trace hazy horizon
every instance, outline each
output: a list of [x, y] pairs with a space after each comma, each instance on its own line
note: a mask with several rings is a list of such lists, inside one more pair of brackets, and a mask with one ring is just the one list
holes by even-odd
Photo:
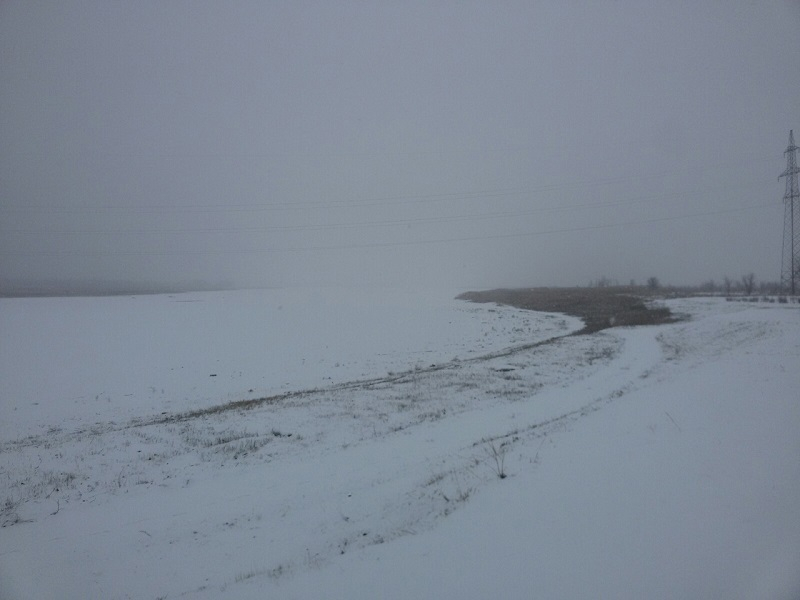
[[654, 276], [666, 284], [685, 285], [754, 273], [759, 281], [779, 281], [783, 226], [784, 154], [790, 128], [800, 130], [800, 36], [800, 3], [793, 1], [707, 3], [603, 2], [286, 3], [192, 1], [117, 3], [90, 0], [40, 4], [11, 0], [0, 6], [0, 281], [227, 282], [236, 287], [333, 285], [477, 288], [481, 287], [585, 285], [604, 276], [624, 284]]

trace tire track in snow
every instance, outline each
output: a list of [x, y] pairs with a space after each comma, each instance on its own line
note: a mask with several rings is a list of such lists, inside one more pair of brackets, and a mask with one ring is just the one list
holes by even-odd
[[[553, 398], [532, 397], [526, 403], [504, 406], [493, 405], [419, 427], [400, 436], [365, 441], [342, 452], [327, 454], [316, 467], [326, 471], [351, 473], [341, 479], [341, 487], [317, 491], [333, 498], [350, 498], [353, 491], [358, 490], [360, 513], [356, 508], [342, 515], [343, 524], [318, 523], [315, 528], [336, 532], [297, 555], [261, 567], [258, 572], [273, 578], [289, 576], [307, 566], [309, 555], [323, 565], [339, 554], [382, 543], [432, 528], [438, 520], [450, 514], [484, 486], [499, 480], [496, 468], [491, 465], [492, 455], [486, 451], [492, 442], [500, 443], [504, 453], [523, 450], [532, 463], [537, 461], [533, 442], [567, 430], [569, 424], [595, 412], [637, 386], [662, 356], [652, 332], [625, 331], [620, 336], [625, 340], [624, 351], [601, 371], [582, 381], [542, 394]], [[578, 398], [573, 409], [564, 412], [567, 397]], [[608, 370], [624, 374], [620, 377], [608, 376]], [[295, 528], [308, 519], [304, 516], [299, 516]], [[308, 482], [308, 475], [301, 473], [297, 479]], [[358, 475], [351, 480], [354, 465], [358, 468]], [[524, 461], [524, 457], [515, 460], [515, 466]], [[393, 474], [391, 480], [386, 479], [386, 472]], [[420, 479], [419, 472], [430, 474]]]
[[575, 331], [532, 343], [524, 344], [478, 356], [455, 360], [407, 370], [389, 375], [371, 378], [353, 380], [322, 387], [298, 390], [262, 397], [230, 402], [201, 409], [170, 414], [164, 413], [148, 418], [134, 418], [123, 424], [112, 422], [101, 423], [67, 432], [55, 432], [6, 441], [0, 444], [0, 453], [12, 451], [16, 448], [45, 444], [56, 445], [86, 436], [96, 436], [130, 429], [166, 424], [178, 423], [212, 415], [233, 411], [249, 410], [268, 405], [279, 404], [288, 400], [302, 399], [344, 391], [367, 390], [380, 386], [387, 386], [406, 381], [410, 377], [418, 377], [442, 371], [459, 369], [463, 365], [481, 363], [500, 358], [510, 357], [529, 350], [549, 345], [570, 336], [583, 333]]

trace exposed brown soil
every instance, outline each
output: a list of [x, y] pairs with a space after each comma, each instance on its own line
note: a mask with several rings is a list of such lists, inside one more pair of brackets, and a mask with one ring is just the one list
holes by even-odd
[[562, 313], [578, 317], [584, 320], [585, 328], [578, 333], [590, 333], [616, 326], [650, 325], [673, 322], [677, 320], [666, 307], [648, 307], [644, 297], [616, 288], [526, 288], [524, 289], [501, 289], [467, 292], [458, 296], [459, 299], [482, 303], [492, 302], [531, 310]]

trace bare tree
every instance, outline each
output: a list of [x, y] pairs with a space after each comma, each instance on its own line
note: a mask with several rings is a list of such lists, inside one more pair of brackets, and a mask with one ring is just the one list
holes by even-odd
[[595, 285], [599, 288], [603, 288], [610, 287], [612, 283], [610, 279], [605, 276], [601, 276], [597, 281]]
[[656, 290], [660, 287], [660, 283], [658, 279], [658, 278], [653, 276], [647, 279], [647, 285], [648, 289], [652, 290]]
[[748, 273], [750, 274], [743, 275], [741, 279], [742, 286], [746, 295], [751, 295], [754, 289], [755, 285], [755, 275], [752, 273]]
[[725, 291], [725, 295], [730, 295], [732, 290], [733, 285], [733, 281], [728, 277], [726, 276], [723, 280], [723, 284]]
[[717, 289], [717, 283], [712, 279], [704, 282], [700, 285], [700, 290], [705, 292], [714, 293]]

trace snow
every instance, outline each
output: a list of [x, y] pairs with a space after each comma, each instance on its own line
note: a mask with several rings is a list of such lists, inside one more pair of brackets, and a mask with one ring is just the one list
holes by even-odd
[[[569, 317], [457, 302], [450, 293], [352, 292], [329, 290], [257, 291], [120, 298], [22, 299], [0, 301], [0, 393], [0, 519], [0, 597], [5, 598], [610, 598], [797, 598], [800, 594], [800, 402], [800, 315], [796, 305], [727, 303], [718, 299], [669, 300], [670, 308], [690, 317], [679, 323], [572, 336], [581, 323]], [[261, 403], [187, 414], [233, 401], [279, 395]]]
[[199, 409], [221, 403], [381, 375], [391, 371], [502, 349], [506, 346], [563, 333], [564, 327], [579, 327], [574, 318], [542, 319], [508, 307], [492, 307], [491, 312], [453, 299], [457, 292], [431, 294], [394, 290], [346, 292], [335, 288], [316, 289], [262, 290], [125, 297], [0, 299], [0, 328], [4, 340], [0, 348], [0, 390], [3, 400], [0, 439], [44, 432], [50, 427], [73, 428], [89, 423], [145, 417], [165, 411], [176, 412]]

